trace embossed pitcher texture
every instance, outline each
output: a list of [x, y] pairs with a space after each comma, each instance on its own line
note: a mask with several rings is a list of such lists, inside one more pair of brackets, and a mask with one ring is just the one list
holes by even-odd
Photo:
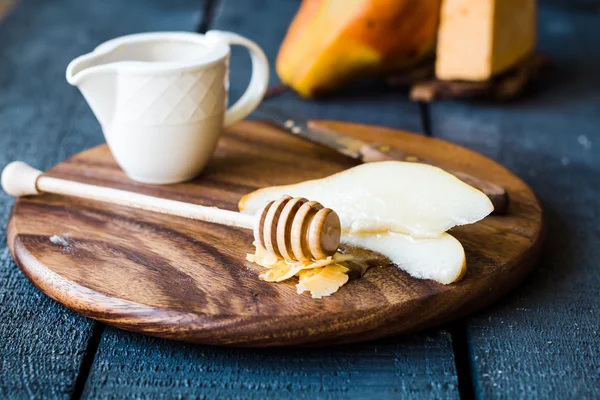
[[[211, 30], [205, 35], [190, 33], [148, 33], [131, 35], [111, 40], [99, 46], [91, 53], [72, 60], [67, 69], [67, 80], [80, 89], [99, 121], [110, 149], [117, 162], [131, 179], [148, 183], [172, 183], [188, 180], [199, 174], [208, 162], [216, 146], [223, 127], [243, 119], [258, 106], [267, 88], [269, 72], [268, 62], [262, 50], [254, 43], [236, 34]], [[227, 111], [228, 69], [230, 44], [241, 44], [249, 49], [253, 65], [251, 81], [245, 94]]]

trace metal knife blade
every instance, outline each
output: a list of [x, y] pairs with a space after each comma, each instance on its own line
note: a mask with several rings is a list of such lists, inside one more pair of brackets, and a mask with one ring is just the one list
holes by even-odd
[[366, 142], [341, 134], [337, 132], [319, 127], [319, 129], [313, 129], [311, 121], [295, 117], [279, 110], [275, 110], [270, 108], [262, 107], [255, 112], [258, 116], [266, 120], [272, 124], [297, 136], [312, 142], [318, 143], [350, 157], [358, 160], [362, 159], [362, 149], [368, 145]]

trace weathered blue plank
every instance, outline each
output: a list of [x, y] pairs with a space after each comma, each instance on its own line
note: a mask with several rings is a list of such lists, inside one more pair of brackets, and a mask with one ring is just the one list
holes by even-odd
[[[317, 349], [271, 349], [261, 350], [216, 348], [165, 341], [108, 328], [103, 337], [84, 394], [90, 398], [189, 397], [257, 399], [270, 398], [374, 398], [458, 398], [457, 378], [450, 335], [443, 330], [368, 344]], [[268, 101], [270, 105], [314, 117], [363, 121], [416, 130], [421, 129], [418, 108], [401, 95], [377, 93], [367, 96], [363, 92], [318, 102], [301, 101], [291, 93]], [[265, 0], [237, 1], [221, 2], [212, 28], [235, 31], [255, 41], [263, 47], [272, 62], [286, 28], [298, 4], [295, 0]], [[249, 77], [249, 60], [241, 51], [231, 59], [231, 90], [234, 98], [240, 95]]]
[[[78, 91], [67, 84], [64, 77], [66, 66], [71, 59], [90, 50], [104, 40], [127, 33], [153, 29], [194, 28], [198, 22], [200, 6], [194, 1], [159, 2], [145, 1], [141, 10], [132, 2], [116, 0], [93, 2], [74, 0], [53, 1], [41, 0], [22, 0], [0, 25], [0, 167], [17, 158], [44, 170], [69, 155], [103, 141], [98, 124]], [[0, 398], [67, 398], [73, 393], [92, 332], [93, 322], [78, 315], [55, 303], [43, 295], [24, 278], [12, 260], [6, 245], [5, 231], [3, 227], [0, 236]], [[0, 226], [5, 227], [13, 200], [0, 190]]]
[[197, 398], [220, 399], [323, 399], [456, 398], [456, 379], [453, 361], [448, 355], [451, 351], [449, 335], [445, 331], [433, 332], [380, 342], [315, 349], [240, 349], [199, 346], [137, 335], [108, 327], [103, 337], [84, 396], [91, 398]]
[[472, 347], [472, 367], [476, 392], [480, 398], [494, 398], [500, 396], [507, 398], [598, 398], [600, 394], [600, 304], [597, 297], [600, 284], [600, 231], [597, 226], [600, 215], [600, 83], [600, 53], [597, 48], [600, 37], [600, 14], [563, 9], [545, 3], [540, 14], [540, 51], [551, 56], [558, 69], [543, 87], [521, 100], [508, 104], [440, 102], [431, 107], [433, 134], [478, 150], [498, 160], [524, 178], [541, 198], [547, 212], [548, 234], [544, 257], [539, 267], [523, 286], [497, 305], [468, 319], [468, 338]]

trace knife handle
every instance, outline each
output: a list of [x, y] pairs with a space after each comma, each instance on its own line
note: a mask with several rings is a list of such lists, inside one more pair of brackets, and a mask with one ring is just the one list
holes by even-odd
[[[466, 173], [446, 168], [439, 167], [452, 174], [464, 182], [480, 190], [487, 195], [494, 206], [494, 214], [502, 214], [506, 213], [508, 209], [509, 199], [508, 194], [504, 188], [489, 181], [478, 178]], [[365, 145], [360, 150], [362, 162], [390, 161], [390, 160], [422, 163], [437, 166], [433, 163], [405, 153], [398, 149], [385, 144], [375, 144]]]

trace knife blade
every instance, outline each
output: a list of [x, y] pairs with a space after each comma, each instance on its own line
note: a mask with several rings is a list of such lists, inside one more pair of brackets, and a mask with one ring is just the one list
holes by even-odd
[[313, 129], [314, 123], [309, 120], [296, 118], [278, 110], [267, 109], [263, 106], [260, 110], [256, 110], [256, 114], [274, 125], [292, 134], [309, 141], [323, 145], [349, 157], [360, 160], [362, 156], [361, 150], [367, 143], [332, 130], [322, 129]]
[[478, 178], [464, 172], [442, 167], [431, 161], [407, 153], [395, 147], [381, 143], [369, 143], [343, 134], [312, 120], [300, 118], [279, 110], [263, 107], [255, 112], [261, 118], [287, 132], [306, 140], [323, 145], [349, 157], [364, 162], [386, 161], [391, 160], [422, 163], [437, 166], [454, 175], [458, 178], [485, 193], [490, 199], [494, 206], [494, 214], [502, 214], [507, 212], [509, 200], [508, 194], [504, 188], [492, 182]]

